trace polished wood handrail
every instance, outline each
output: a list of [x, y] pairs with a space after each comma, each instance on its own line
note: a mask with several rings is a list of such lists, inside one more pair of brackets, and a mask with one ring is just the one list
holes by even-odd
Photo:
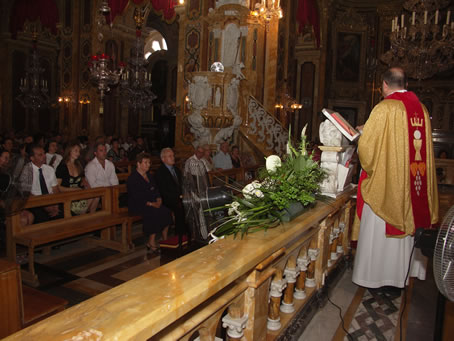
[[[334, 200], [327, 202], [317, 202], [316, 206], [293, 221], [263, 232], [258, 232], [247, 236], [243, 239], [229, 237], [207, 246], [92, 298], [80, 304], [11, 336], [5, 340], [21, 340], [25, 339], [42, 340], [65, 340], [86, 333], [101, 335], [104, 340], [144, 340], [165, 331], [170, 332], [181, 325], [178, 320], [183, 321], [186, 314], [202, 310], [227, 289], [232, 285], [242, 285], [248, 275], [254, 272], [257, 265], [264, 262], [267, 258], [283, 248], [297, 252], [294, 244], [307, 239], [306, 245], [319, 231], [326, 232], [322, 229], [312, 228], [348, 201], [350, 193], [346, 193]], [[267, 278], [274, 273], [269, 267], [264, 266], [263, 273]], [[317, 285], [321, 285], [322, 270], [318, 264]], [[278, 258], [277, 262], [285, 262], [288, 255], [283, 258]], [[320, 236], [315, 240], [324, 241]]]

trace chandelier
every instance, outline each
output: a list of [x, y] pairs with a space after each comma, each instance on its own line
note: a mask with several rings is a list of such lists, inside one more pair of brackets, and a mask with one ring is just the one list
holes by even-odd
[[268, 23], [274, 18], [276, 18], [281, 19], [283, 15], [282, 13], [282, 9], [280, 7], [280, 0], [272, 0], [271, 2], [266, 0], [262, 0], [260, 3], [256, 3], [255, 6], [255, 10], [251, 12], [251, 16], [252, 15], [256, 17], [261, 17], [265, 22], [266, 27], [268, 30]]
[[43, 74], [45, 70], [40, 64], [40, 58], [37, 51], [37, 36], [35, 32], [33, 35], [33, 43], [32, 52], [29, 65], [26, 69], [26, 76], [21, 79], [19, 88], [21, 92], [17, 97], [18, 100], [24, 108], [36, 111], [40, 108], [48, 107], [49, 103], [48, 88], [47, 80], [44, 79]]
[[128, 107], [134, 110], [143, 110], [151, 107], [153, 101], [156, 97], [155, 95], [151, 90], [152, 83], [151, 80], [151, 73], [147, 72], [146, 65], [147, 67], [148, 62], [144, 57], [144, 42], [141, 36], [141, 30], [145, 15], [146, 7], [142, 9], [135, 8], [134, 17], [136, 24], [136, 39], [132, 48], [131, 53], [125, 73], [122, 75], [120, 83], [123, 101]]
[[[97, 86], [99, 93], [100, 91], [101, 104], [100, 111], [102, 114], [103, 110], [102, 101], [106, 92], [110, 91], [110, 87], [118, 83], [125, 67], [123, 63], [119, 63], [119, 70], [112, 70], [113, 62], [114, 58], [104, 53], [99, 53], [92, 56], [89, 64], [90, 78]], [[99, 42], [102, 43], [103, 37], [101, 30], [102, 26], [106, 23], [105, 16], [111, 11], [107, 1], [101, 1], [98, 11], [98, 18], [97, 20], [99, 29], [98, 38]], [[112, 30], [112, 19], [111, 21], [110, 29]]]
[[391, 46], [390, 50], [383, 54], [380, 59], [389, 66], [398, 65], [402, 67], [409, 77], [419, 80], [430, 78], [436, 74], [451, 69], [454, 65], [454, 22], [450, 22], [451, 11], [445, 8], [450, 4], [450, 0], [408, 0], [404, 2], [403, 6], [406, 11], [399, 16], [392, 19], [390, 40]]
[[124, 68], [124, 64], [120, 62], [118, 70], [111, 70], [110, 65], [112, 62], [110, 56], [104, 53], [100, 53], [92, 56], [89, 65], [90, 77], [93, 82], [97, 84], [98, 91], [100, 92], [101, 101], [104, 97], [106, 92], [110, 91], [110, 86], [117, 84], [119, 81], [120, 77], [123, 73]]

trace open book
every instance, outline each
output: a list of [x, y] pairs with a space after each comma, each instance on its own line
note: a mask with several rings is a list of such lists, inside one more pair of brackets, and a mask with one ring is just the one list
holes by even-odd
[[334, 124], [343, 135], [351, 141], [353, 141], [357, 139], [360, 135], [360, 133], [349, 124], [341, 115], [341, 114], [332, 110], [324, 108], [325, 109], [322, 109], [323, 114]]

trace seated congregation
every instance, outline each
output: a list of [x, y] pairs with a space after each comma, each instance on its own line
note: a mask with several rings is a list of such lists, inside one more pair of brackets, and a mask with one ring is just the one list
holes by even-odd
[[[34, 254], [43, 248], [49, 253], [54, 244], [61, 243], [76, 237], [90, 237], [87, 242], [127, 253], [135, 247], [132, 241], [132, 225], [139, 221], [143, 226], [143, 233], [146, 239], [145, 245], [149, 255], [160, 255], [160, 241], [165, 245], [170, 235], [180, 250], [188, 242], [200, 237], [186, 222], [183, 200], [184, 184], [195, 175], [204, 177], [207, 184], [232, 181], [245, 181], [245, 173], [251, 181], [251, 169], [243, 169], [238, 146], [230, 147], [228, 142], [222, 143], [213, 158], [211, 146], [199, 146], [191, 157], [176, 153], [170, 148], [163, 148], [159, 156], [150, 154], [145, 140], [141, 137], [125, 139], [99, 136], [89, 142], [89, 138], [81, 137], [75, 142], [65, 142], [59, 134], [51, 137], [37, 136], [21, 136], [10, 133], [2, 138], [0, 154], [0, 171], [17, 180], [16, 186], [21, 193], [31, 193], [27, 201], [22, 200], [23, 207], [11, 209], [9, 218], [3, 222], [1, 235], [9, 260], [21, 264], [28, 263], [28, 271], [23, 271], [23, 279], [34, 286], [39, 283], [34, 264]], [[16, 252], [19, 247], [26, 252]]]

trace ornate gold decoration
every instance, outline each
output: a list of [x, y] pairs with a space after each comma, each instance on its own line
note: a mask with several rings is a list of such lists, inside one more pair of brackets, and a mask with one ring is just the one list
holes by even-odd
[[429, 78], [438, 73], [451, 69], [454, 65], [454, 22], [451, 22], [451, 10], [445, 9], [449, 4], [450, 0], [408, 0], [403, 4], [404, 10], [400, 16], [395, 16], [391, 23], [391, 33], [390, 37], [391, 49], [381, 56], [381, 60], [390, 66], [394, 65], [398, 65], [404, 68], [409, 77], [420, 80]]
[[414, 127], [422, 127], [423, 125], [423, 119], [421, 118], [422, 119], [415, 117], [413, 117], [409, 120], [411, 121], [411, 125]]

